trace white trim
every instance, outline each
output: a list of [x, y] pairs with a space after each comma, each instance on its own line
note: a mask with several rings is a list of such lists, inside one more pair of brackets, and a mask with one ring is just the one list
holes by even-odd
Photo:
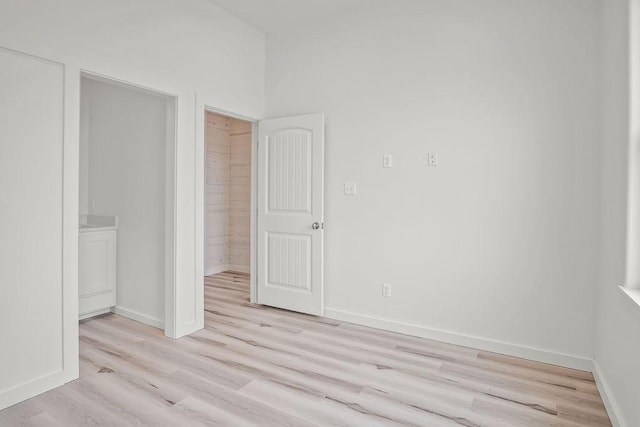
[[197, 91], [193, 99], [194, 103], [193, 108], [194, 117], [193, 128], [194, 145], [193, 160], [194, 205], [193, 218], [193, 257], [192, 261], [195, 275], [192, 306], [193, 312], [193, 320], [188, 328], [183, 329], [180, 337], [190, 334], [204, 328], [204, 280], [206, 264], [206, 202], [205, 198], [206, 186], [205, 180], [206, 162], [206, 125], [204, 108]]
[[593, 366], [591, 359], [584, 357], [554, 352], [546, 350], [483, 338], [430, 328], [419, 325], [412, 324], [333, 309], [325, 308], [325, 317], [337, 320], [390, 331], [439, 341], [507, 355], [560, 366], [587, 371], [591, 371]]
[[597, 387], [600, 394], [613, 427], [625, 427], [629, 426], [622, 416], [622, 412], [614, 397], [610, 387], [604, 376], [601, 366], [596, 360], [593, 360], [593, 368], [592, 370]]
[[[177, 195], [176, 190], [178, 186], [177, 176], [178, 120], [179, 96], [173, 96], [173, 102], [167, 101], [166, 106], [166, 118], [165, 194], [165, 264], [164, 279], [165, 311], [164, 316], [165, 320], [164, 331], [166, 337], [177, 338], [177, 291], [178, 287], [177, 280], [177, 232], [178, 228], [177, 217]], [[173, 116], [173, 120], [168, 119]]]
[[203, 116], [205, 112], [210, 112], [225, 116], [230, 118], [237, 119], [247, 122], [252, 123], [257, 123], [258, 119], [240, 114], [232, 112], [219, 108], [211, 106], [205, 103], [204, 106]]
[[250, 276], [249, 280], [250, 288], [250, 303], [257, 304], [257, 261], [258, 257], [257, 240], [257, 200], [258, 178], [259, 175], [257, 158], [258, 154], [258, 130], [259, 122], [253, 122], [251, 130], [251, 189], [250, 218], [250, 263], [249, 272]]
[[145, 315], [141, 313], [118, 306], [111, 308], [112, 312], [116, 314], [139, 322], [144, 324], [164, 330], [164, 326], [165, 324], [162, 320]]
[[79, 378], [79, 331], [78, 316], [79, 312], [78, 269], [79, 262], [78, 251], [79, 244], [78, 237], [79, 187], [80, 137], [80, 71], [78, 67], [64, 64], [63, 115], [63, 220], [62, 252], [63, 306], [63, 371], [62, 375], [65, 383]]
[[57, 371], [34, 380], [30, 380], [11, 389], [0, 391], [0, 410], [11, 406], [61, 386], [68, 382], [67, 378], [68, 374], [64, 371]]
[[176, 94], [153, 88], [140, 84], [94, 72], [83, 68], [80, 72], [81, 77], [84, 77], [89, 79], [107, 84], [114, 85], [125, 89], [143, 93], [154, 96], [164, 98], [177, 98]]
[[636, 52], [640, 46], [640, 0], [631, 0], [626, 2], [628, 20], [624, 28], [628, 38], [624, 46], [619, 46], [625, 48], [625, 60], [629, 60], [625, 67], [625, 83], [628, 87], [628, 91], [620, 102], [624, 101], [625, 106], [628, 110], [624, 117], [626, 123], [627, 153], [627, 179], [626, 198], [627, 204], [626, 215], [626, 265], [625, 286], [634, 289], [640, 288], [640, 222], [638, 218], [640, 211], [640, 165], [638, 161], [640, 154], [640, 147], [637, 143], [640, 139], [640, 87], [640, 55]]

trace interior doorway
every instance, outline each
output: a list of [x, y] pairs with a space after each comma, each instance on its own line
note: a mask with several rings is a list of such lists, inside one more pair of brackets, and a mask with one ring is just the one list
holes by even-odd
[[[245, 280], [249, 285], [250, 302], [315, 315], [323, 315], [324, 179], [324, 115], [319, 113], [254, 121], [205, 107], [204, 114], [203, 211], [203, 268], [205, 289], [212, 275], [231, 272], [247, 276], [234, 278], [233, 274], [222, 280]], [[203, 300], [206, 313], [206, 294]]]
[[248, 278], [251, 271], [253, 254], [252, 217], [252, 175], [254, 124], [249, 121], [212, 111], [205, 111], [205, 145], [204, 224], [205, 235], [204, 250], [204, 269], [205, 277], [225, 272], [240, 273]]
[[166, 290], [172, 286], [174, 263], [174, 209], [176, 96], [87, 73], [82, 73], [81, 84], [79, 167], [79, 312], [80, 320], [111, 312], [164, 330], [174, 322], [166, 317]]

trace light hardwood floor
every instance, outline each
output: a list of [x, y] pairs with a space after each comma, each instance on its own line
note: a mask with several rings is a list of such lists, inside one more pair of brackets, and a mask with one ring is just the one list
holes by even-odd
[[257, 425], [290, 426], [306, 425], [537, 426], [605, 426], [610, 424], [591, 373], [583, 372], [296, 313], [253, 305], [248, 302], [248, 276], [236, 273], [224, 273], [206, 278], [206, 329], [176, 341], [164, 337], [161, 331], [115, 315], [108, 315], [83, 322], [80, 328], [81, 375], [79, 380], [0, 412], [0, 425], [58, 426], [121, 425], [179, 426], [221, 425], [232, 426]]

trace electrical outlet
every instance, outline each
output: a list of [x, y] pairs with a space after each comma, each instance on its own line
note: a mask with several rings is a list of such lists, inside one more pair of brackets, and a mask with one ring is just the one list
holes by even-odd
[[392, 155], [388, 154], [384, 154], [386, 155], [383, 155], [383, 168], [392, 168]]
[[434, 152], [430, 152], [429, 154], [428, 152], [428, 166], [432, 167], [437, 166], [438, 166], [438, 153]]
[[391, 284], [387, 283], [383, 283], [382, 289], [382, 293], [383, 297], [390, 297], [391, 295]]

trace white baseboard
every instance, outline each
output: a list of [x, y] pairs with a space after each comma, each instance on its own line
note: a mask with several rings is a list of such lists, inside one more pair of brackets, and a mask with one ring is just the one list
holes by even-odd
[[223, 264], [225, 265], [220, 265], [206, 268], [205, 271], [205, 276], [208, 276], [216, 274], [223, 272], [228, 271], [230, 267], [228, 264]]
[[619, 407], [603, 374], [603, 372], [598, 362], [594, 359], [593, 364], [593, 374], [599, 391], [613, 427], [628, 427], [629, 425], [623, 418]]
[[0, 410], [7, 408], [15, 404], [63, 385], [67, 382], [66, 380], [64, 371], [58, 371], [19, 385], [13, 388], [4, 391], [0, 393]]
[[530, 347], [446, 331], [429, 328], [419, 325], [411, 324], [339, 310], [325, 308], [324, 315], [328, 318], [400, 333], [439, 341], [507, 355], [565, 367], [587, 371], [591, 371], [593, 367], [592, 359]]
[[121, 316], [126, 317], [144, 324], [164, 330], [164, 321], [145, 315], [141, 313], [118, 306], [112, 308], [112, 312]]
[[230, 271], [243, 273], [250, 274], [250, 268], [249, 266], [233, 265], [229, 265], [227, 271]]

